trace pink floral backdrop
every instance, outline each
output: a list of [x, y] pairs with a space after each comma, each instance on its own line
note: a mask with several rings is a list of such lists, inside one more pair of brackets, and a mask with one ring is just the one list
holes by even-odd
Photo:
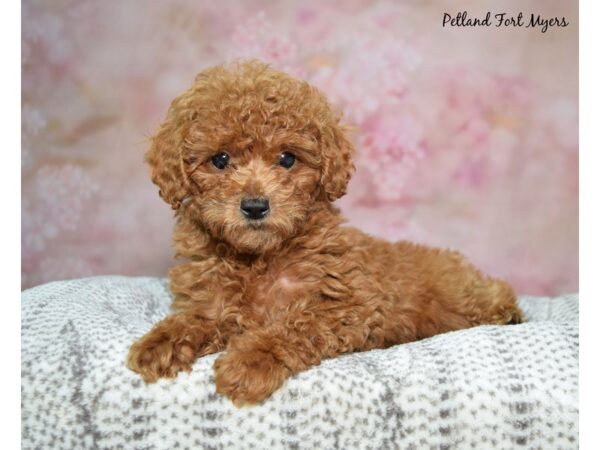
[[[160, 200], [143, 163], [143, 152], [173, 97], [186, 88], [201, 69], [234, 58], [257, 57], [314, 83], [345, 111], [345, 120], [356, 128], [353, 139], [358, 147], [357, 170], [348, 195], [338, 202], [350, 223], [372, 234], [394, 240], [405, 239], [461, 250], [487, 272], [510, 280], [521, 293], [550, 294], [578, 290], [578, 6], [576, 1], [369, 1], [232, 1], [163, 1], [25, 0], [22, 7], [22, 284], [24, 288], [52, 280], [100, 274], [164, 275], [172, 260], [170, 244], [172, 213]], [[489, 11], [567, 17], [570, 26], [547, 30], [519, 28], [442, 28], [442, 14], [464, 11], [475, 17]]]

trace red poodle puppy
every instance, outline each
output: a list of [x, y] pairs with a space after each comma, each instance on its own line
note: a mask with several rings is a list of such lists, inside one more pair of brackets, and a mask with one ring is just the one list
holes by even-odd
[[353, 149], [339, 117], [318, 89], [259, 62], [254, 61], [226, 66], [218, 66], [200, 73], [191, 88], [175, 99], [147, 154], [154, 183], [159, 186], [161, 197], [175, 209], [177, 222], [174, 234], [176, 253], [185, 260], [171, 269], [169, 275], [175, 313], [163, 320], [131, 347], [127, 365], [148, 383], [189, 370], [198, 357], [225, 350], [215, 363], [216, 389], [238, 405], [258, 403], [271, 395], [289, 377], [338, 354], [391, 346], [482, 324], [519, 323], [521, 317], [512, 288], [504, 282], [483, 275], [458, 253], [404, 242], [388, 243], [347, 226], [332, 202], [344, 194], [354, 168], [352, 160]]

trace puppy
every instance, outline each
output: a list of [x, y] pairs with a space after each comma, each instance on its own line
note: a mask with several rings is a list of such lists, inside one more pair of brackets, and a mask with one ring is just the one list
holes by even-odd
[[214, 67], [199, 74], [191, 87], [174, 100], [146, 155], [161, 197], [175, 209], [174, 247], [183, 261], [169, 271], [174, 311], [131, 347], [127, 365], [148, 383], [189, 370], [198, 357], [225, 350], [215, 362], [216, 391], [229, 397], [235, 405], [254, 404], [268, 398], [289, 377], [338, 354], [391, 346], [477, 325], [518, 323], [522, 320], [513, 291], [507, 283], [483, 275], [458, 253], [404, 242], [389, 243], [343, 225], [343, 218], [331, 202], [343, 196], [354, 168], [352, 160], [353, 149], [338, 115], [316, 88], [256, 61]]

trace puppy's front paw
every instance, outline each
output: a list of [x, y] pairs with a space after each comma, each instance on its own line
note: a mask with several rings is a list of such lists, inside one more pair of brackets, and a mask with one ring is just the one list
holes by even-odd
[[162, 377], [169, 378], [175, 378], [180, 371], [191, 372], [191, 365], [196, 358], [196, 353], [193, 347], [193, 343], [185, 340], [173, 340], [173, 337], [163, 331], [159, 331], [153, 330], [144, 336], [131, 347], [128, 357], [128, 367], [135, 372], [139, 373], [146, 383], [151, 383]]
[[259, 350], [243, 351], [231, 349], [217, 359], [215, 363], [216, 390], [220, 394], [228, 396], [237, 407], [247, 404], [256, 404], [268, 398], [274, 391], [278, 389], [291, 374], [290, 370], [274, 358], [271, 353]]

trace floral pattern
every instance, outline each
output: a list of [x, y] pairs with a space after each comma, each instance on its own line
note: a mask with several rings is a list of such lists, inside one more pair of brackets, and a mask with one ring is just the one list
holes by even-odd
[[[170, 244], [171, 215], [156, 193], [143, 164], [143, 152], [173, 97], [186, 88], [199, 70], [223, 61], [241, 58], [259, 58], [318, 86], [343, 113], [357, 147], [356, 171], [348, 195], [338, 202], [350, 223], [372, 234], [393, 240], [406, 239], [461, 250], [488, 273], [508, 279], [523, 294], [553, 294], [578, 290], [578, 142], [577, 3], [536, 0], [526, 4], [536, 14], [567, 17], [571, 25], [542, 33], [535, 29], [463, 29], [442, 27], [443, 12], [456, 12], [454, 2], [328, 0], [299, 2], [180, 0], [170, 2], [63, 0], [56, 2], [25, 0], [22, 6], [22, 285], [28, 287], [52, 280], [99, 274], [164, 275], [172, 260]], [[486, 3], [486, 9], [519, 12], [524, 5], [515, 0]], [[477, 2], [467, 2], [470, 15], [486, 12]]]

